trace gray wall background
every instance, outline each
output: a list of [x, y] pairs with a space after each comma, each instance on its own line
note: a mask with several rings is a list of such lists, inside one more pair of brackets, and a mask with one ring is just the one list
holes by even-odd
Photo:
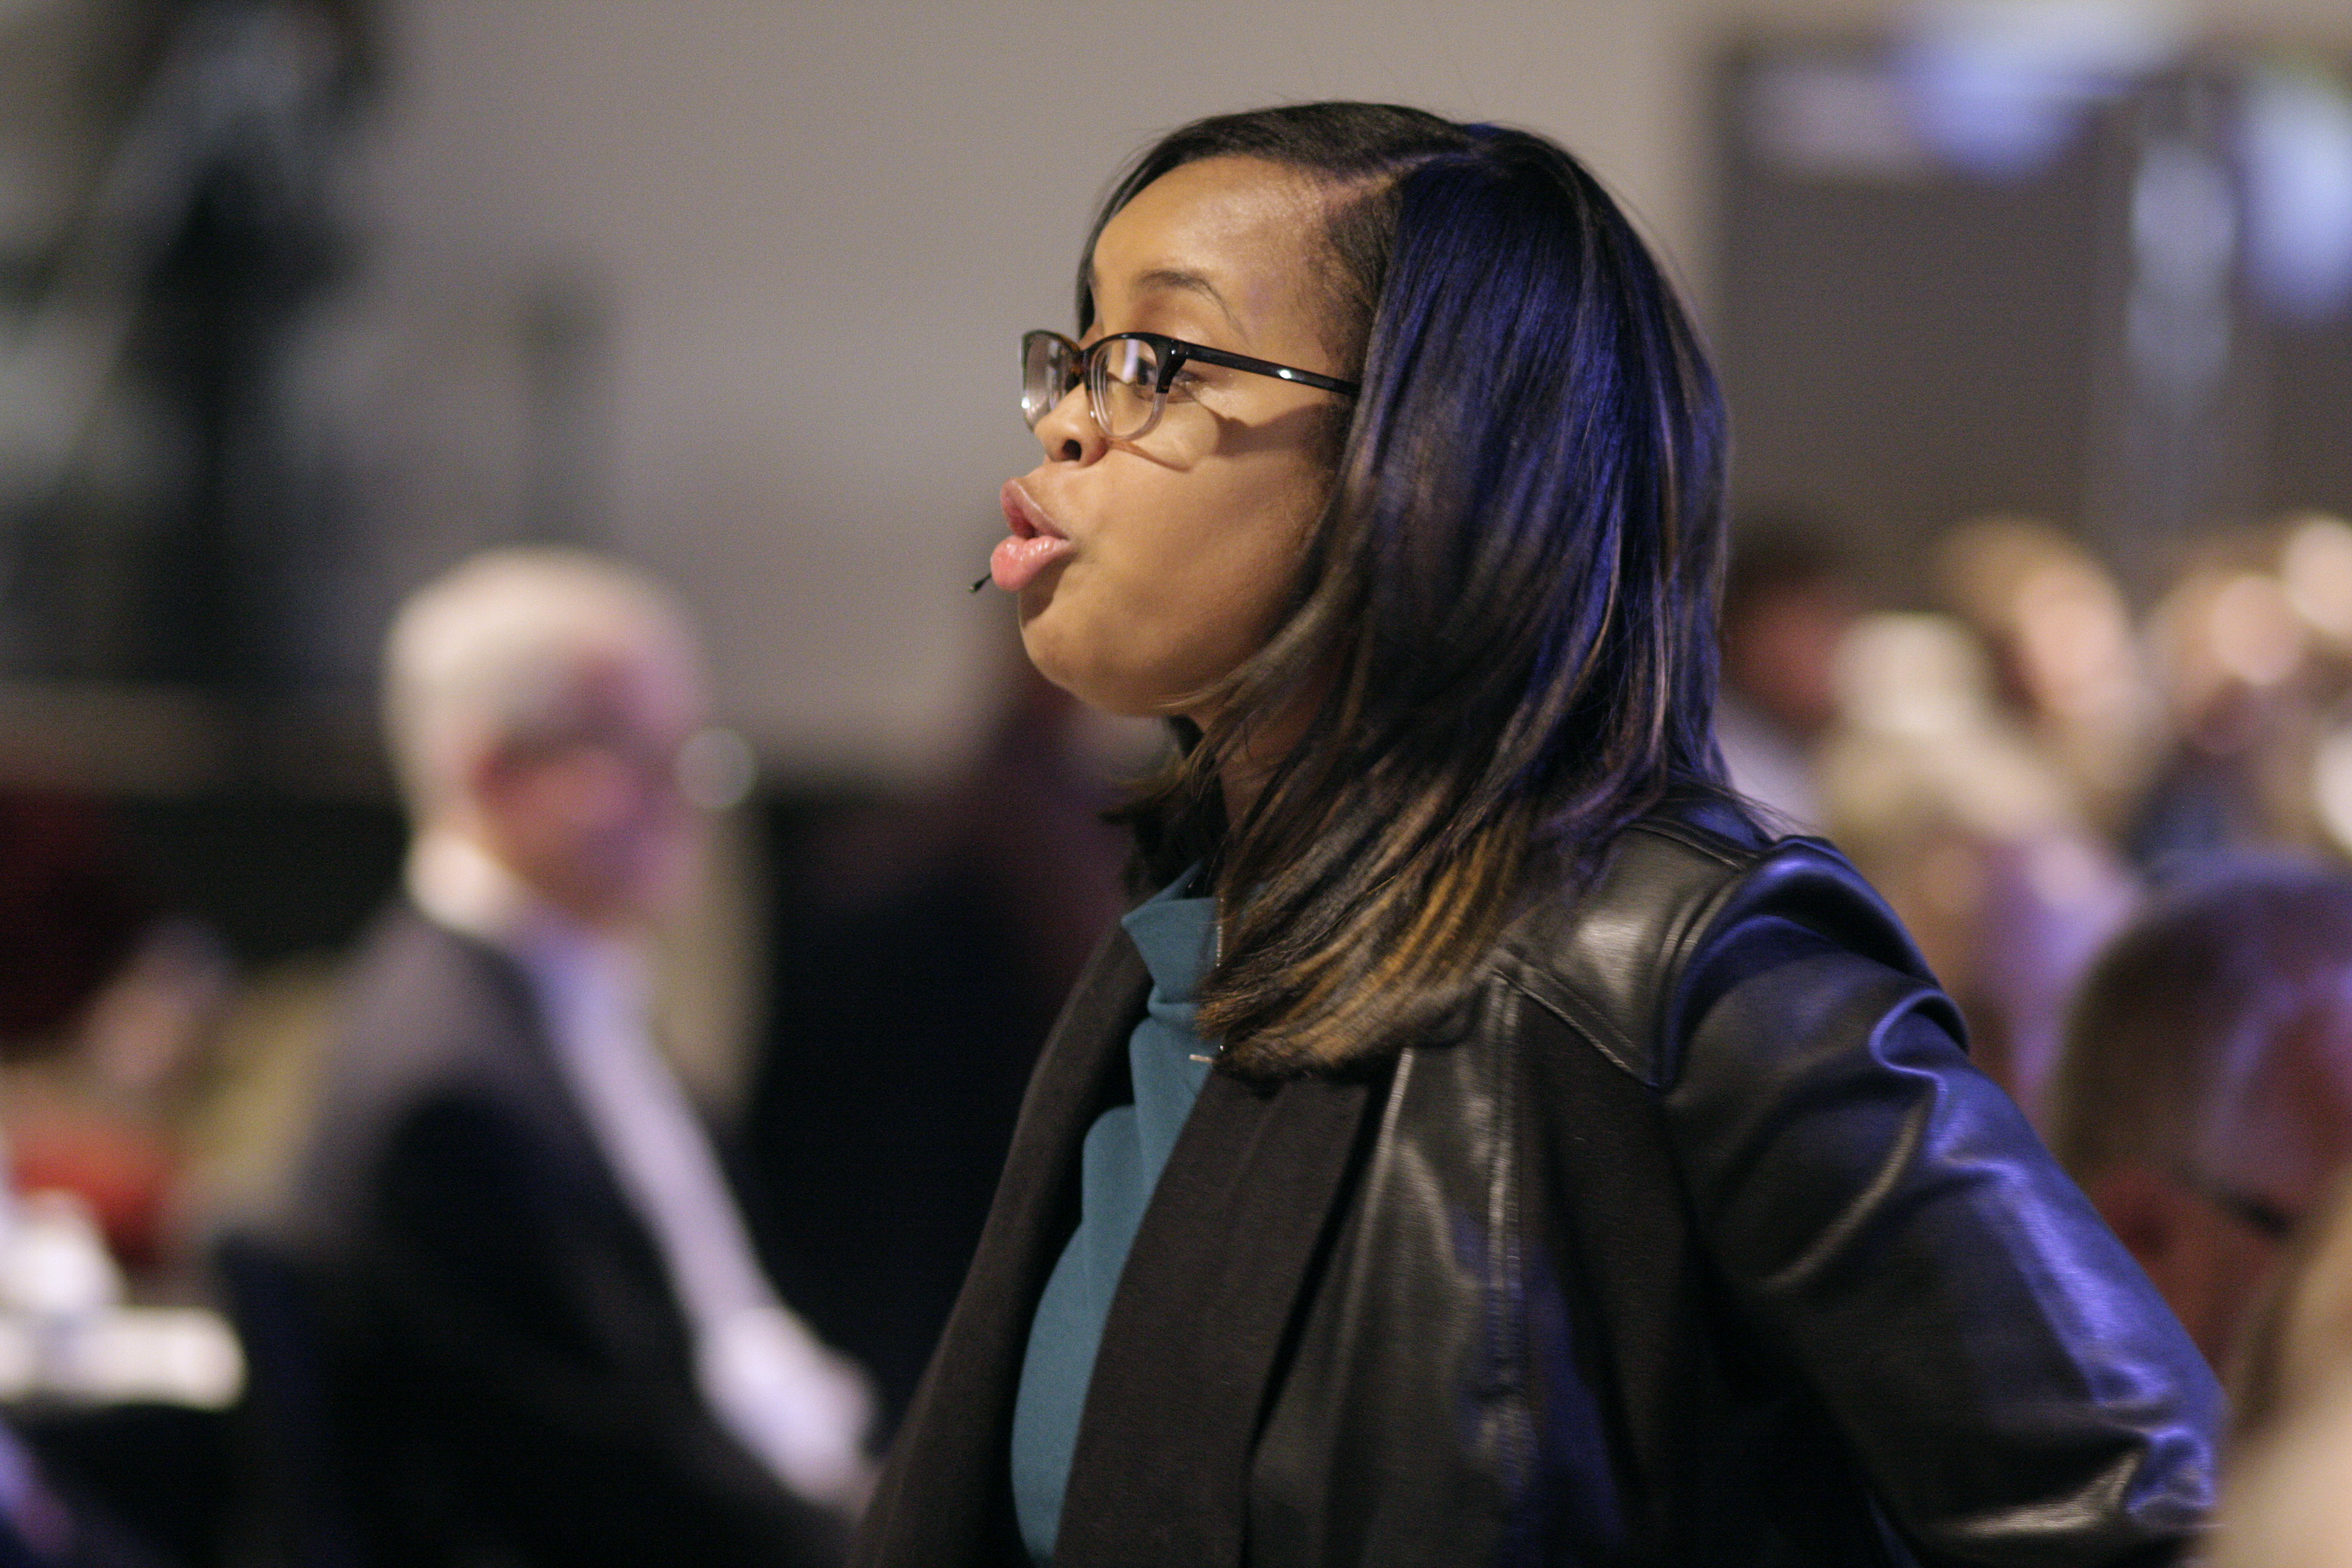
[[[573, 300], [586, 320], [574, 424], [589, 464], [576, 529], [647, 561], [677, 581], [707, 616], [729, 709], [783, 772], [906, 781], [952, 763], [985, 708], [1010, 615], [999, 596], [963, 594], [999, 530], [994, 490], [1034, 458], [1013, 411], [1013, 340], [1024, 327], [1066, 321], [1069, 278], [1088, 210], [1116, 167], [1160, 130], [1198, 114], [1283, 100], [1373, 96], [1542, 129], [1579, 151], [1631, 205], [1709, 312], [1715, 301], [1712, 90], [1726, 51], [1759, 32], [1866, 30], [1894, 13], [1861, 0], [1374, 0], [1354, 5], [942, 4], [900, 0], [825, 7], [756, 0], [408, 1], [391, 11], [386, 91], [353, 177], [352, 206], [376, 258], [314, 372], [358, 434], [387, 510], [381, 581], [398, 588], [478, 540], [513, 532], [530, 510], [527, 321], [535, 299]], [[2232, 0], [2199, 13], [2207, 30], [2352, 47], [2352, 11], [2336, 0]]]

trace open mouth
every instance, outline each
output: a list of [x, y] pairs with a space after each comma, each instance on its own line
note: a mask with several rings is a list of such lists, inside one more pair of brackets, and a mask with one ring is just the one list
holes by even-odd
[[1015, 481], [1007, 481], [1000, 495], [1009, 531], [1007, 537], [999, 542], [991, 557], [991, 578], [999, 588], [1016, 593], [1035, 580], [1048, 566], [1071, 552], [1075, 546]]

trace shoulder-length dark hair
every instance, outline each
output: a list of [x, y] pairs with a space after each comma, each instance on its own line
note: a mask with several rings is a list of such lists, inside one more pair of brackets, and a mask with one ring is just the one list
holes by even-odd
[[[1220, 688], [1207, 733], [1179, 721], [1182, 754], [1129, 808], [1147, 874], [1163, 880], [1205, 858], [1225, 908], [1221, 957], [1202, 993], [1199, 1026], [1234, 1069], [1258, 1076], [1342, 1068], [1411, 1041], [1450, 1008], [1520, 896], [1534, 856], [1555, 846], [1572, 876], [1622, 826], [1678, 786], [1720, 787], [1711, 733], [1725, 453], [1720, 395], [1694, 329], [1657, 264], [1607, 193], [1572, 156], [1543, 137], [1391, 106], [1323, 102], [1205, 119], [1174, 132], [1143, 155], [1107, 199], [1094, 232], [1154, 179], [1181, 165], [1222, 154], [1256, 157], [1308, 175], [1331, 193], [1318, 282], [1331, 307], [1334, 346], [1363, 386], [1334, 439], [1334, 482], [1283, 626]], [[1316, 715], [1239, 821], [1226, 821], [1217, 771], [1245, 746], [1252, 720], [1307, 705]], [[1077, 317], [1087, 328], [1094, 314], [1082, 268]]]

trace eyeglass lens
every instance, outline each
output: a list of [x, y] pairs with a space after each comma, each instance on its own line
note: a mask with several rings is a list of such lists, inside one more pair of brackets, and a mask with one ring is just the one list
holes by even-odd
[[1034, 428], [1070, 389], [1078, 374], [1076, 357], [1067, 341], [1054, 332], [1035, 331], [1024, 335], [1023, 342], [1023, 415], [1027, 425]]
[[1087, 351], [1078, 351], [1055, 334], [1033, 333], [1024, 340], [1024, 416], [1033, 429], [1082, 376], [1087, 382], [1092, 413], [1107, 436], [1122, 440], [1142, 433], [1155, 423], [1159, 406], [1160, 356], [1153, 343], [1138, 338], [1118, 337], [1100, 341]]
[[1096, 346], [1089, 365], [1089, 390], [1097, 415], [1107, 435], [1119, 440], [1138, 435], [1153, 423], [1158, 405], [1159, 354], [1150, 342], [1137, 338], [1108, 339]]

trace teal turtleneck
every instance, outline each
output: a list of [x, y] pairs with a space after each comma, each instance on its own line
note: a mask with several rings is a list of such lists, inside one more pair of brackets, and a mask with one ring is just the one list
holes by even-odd
[[1194, 1024], [1196, 994], [1214, 958], [1216, 900], [1184, 896], [1195, 874], [1190, 871], [1121, 920], [1151, 976], [1147, 1011], [1128, 1041], [1134, 1102], [1104, 1111], [1083, 1140], [1080, 1221], [1054, 1270], [1033, 1320], [1013, 1414], [1011, 1466], [1017, 1517], [1024, 1542], [1040, 1568], [1050, 1563], [1085, 1399], [1113, 1294], [1150, 1195], [1209, 1070]]

